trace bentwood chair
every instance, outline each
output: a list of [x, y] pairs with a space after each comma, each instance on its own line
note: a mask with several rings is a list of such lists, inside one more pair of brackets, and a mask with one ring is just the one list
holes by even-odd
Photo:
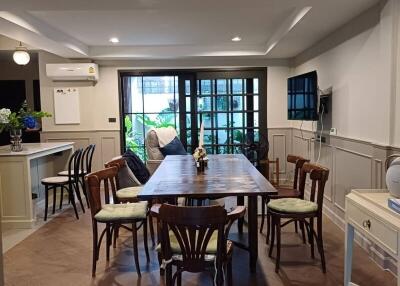
[[[116, 184], [117, 189], [114, 200], [115, 203], [131, 203], [138, 202], [138, 196], [139, 192], [143, 189], [143, 185], [138, 185], [127, 187], [121, 188], [121, 180], [129, 181], [133, 184], [140, 184], [128, 166], [125, 159], [123, 157], [119, 157], [108, 162], [105, 165], [106, 168], [117, 166], [118, 170]], [[151, 216], [148, 216], [149, 222], [150, 233], [153, 245], [155, 245], [154, 238], [154, 230], [152, 218]], [[113, 246], [116, 247], [116, 239], [118, 236], [118, 226], [114, 233], [114, 241]], [[150, 203], [150, 207], [151, 207], [151, 200]]]
[[[136, 270], [139, 276], [141, 276], [138, 253], [137, 236], [137, 232], [143, 225], [144, 245], [147, 261], [150, 261], [148, 249], [147, 234], [147, 224], [148, 206], [147, 202], [140, 202], [128, 204], [110, 204], [110, 190], [114, 199], [116, 196], [116, 180], [118, 171], [118, 167], [112, 167], [89, 174], [85, 176], [85, 181], [87, 185], [92, 220], [93, 242], [93, 254], [92, 275], [94, 278], [96, 271], [96, 264], [99, 257], [99, 253], [102, 241], [105, 235], [106, 241], [106, 258], [109, 262], [110, 254], [110, 248], [112, 241], [112, 235], [116, 228], [122, 227], [132, 232], [133, 242], [133, 251]], [[106, 227], [98, 237], [98, 223], [105, 223]], [[101, 198], [102, 184], [104, 191], [104, 204], [103, 206]], [[125, 224], [132, 225], [129, 229]]]
[[[262, 217], [260, 229], [260, 233], [262, 232], [265, 218], [265, 208], [266, 204], [268, 204], [270, 200], [284, 198], [302, 198], [299, 191], [298, 182], [300, 171], [304, 163], [309, 162], [309, 160], [304, 158], [300, 156], [292, 155], [287, 155], [287, 162], [294, 165], [294, 177], [293, 186], [281, 185], [279, 181], [279, 158], [272, 162], [276, 164], [275, 171], [271, 173], [276, 175], [274, 180], [269, 180], [275, 187], [278, 191], [278, 194], [274, 195], [266, 196], [262, 197]], [[270, 217], [267, 212], [267, 230], [266, 241], [268, 245], [270, 234]], [[302, 233], [304, 243], [305, 241], [304, 224], [300, 223], [300, 226]], [[267, 179], [269, 179], [269, 171], [267, 168]], [[295, 222], [295, 229], [297, 233], [297, 222]]]
[[44, 221], [48, 220], [47, 219], [48, 213], [48, 194], [50, 190], [53, 190], [53, 209], [52, 213], [55, 214], [57, 188], [60, 188], [61, 192], [60, 197], [60, 203], [59, 208], [62, 209], [62, 204], [63, 200], [64, 190], [68, 192], [69, 196], [69, 200], [72, 204], [75, 212], [76, 218], [79, 219], [75, 201], [74, 190], [81, 205], [83, 212], [85, 212], [79, 190], [79, 182], [78, 172], [80, 164], [82, 153], [82, 149], [77, 149], [70, 157], [68, 163], [68, 168], [67, 172], [68, 176], [58, 176], [43, 178], [41, 181], [45, 188], [45, 214]]
[[[228, 214], [224, 208], [219, 206], [189, 207], [165, 204], [153, 206], [151, 210], [152, 215], [156, 216], [160, 223], [160, 235], [161, 243], [157, 248], [162, 254], [162, 267], [165, 266], [167, 286], [174, 285], [176, 280], [178, 285], [182, 285], [182, 273], [186, 271], [189, 272], [203, 272], [211, 269], [215, 270], [214, 277], [214, 282], [218, 285], [222, 285], [224, 280], [223, 267], [226, 267], [228, 285], [232, 285], [232, 261], [233, 243], [227, 239], [229, 232], [231, 226], [235, 220], [244, 216], [246, 210], [244, 206], [239, 206], [235, 210]], [[173, 276], [172, 274], [172, 268], [173, 264], [177, 269]]]
[[[278, 273], [280, 261], [281, 239], [281, 227], [293, 221], [299, 221], [307, 226], [308, 234], [308, 241], [311, 247], [311, 257], [314, 258], [314, 238], [315, 238], [321, 259], [323, 273], [326, 273], [326, 269], [322, 233], [322, 218], [323, 202], [325, 185], [329, 175], [329, 169], [310, 163], [304, 163], [300, 175], [299, 190], [302, 198], [284, 198], [272, 200], [268, 203], [267, 210], [272, 219], [272, 234], [269, 255], [271, 257], [274, 245], [275, 235], [277, 240], [277, 251], [275, 271]], [[308, 173], [311, 181], [310, 200], [305, 200], [304, 195], [307, 175]], [[317, 232], [314, 231], [314, 220], [317, 220]], [[285, 223], [281, 224], [282, 219], [285, 219]]]
[[[84, 150], [82, 154], [80, 162], [79, 175], [79, 184], [81, 185], [83, 192], [84, 196], [85, 196], [88, 208], [90, 208], [87, 194], [86, 187], [84, 183], [84, 176], [87, 174], [91, 173], [92, 169], [92, 160], [96, 145], [94, 144], [89, 144]], [[58, 176], [68, 176], [68, 170], [65, 170], [58, 173]], [[70, 175], [74, 175], [73, 171]]]

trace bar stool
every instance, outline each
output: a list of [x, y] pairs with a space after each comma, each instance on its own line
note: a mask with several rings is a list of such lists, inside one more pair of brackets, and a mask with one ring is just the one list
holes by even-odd
[[[79, 219], [74, 196], [74, 190], [77, 191], [77, 196], [81, 204], [83, 212], [84, 212], [83, 206], [79, 192], [78, 178], [79, 170], [80, 160], [82, 153], [82, 149], [78, 149], [73, 153], [69, 159], [68, 166], [68, 176], [57, 176], [44, 178], [40, 181], [45, 187], [45, 214], [44, 221], [48, 220], [47, 219], [48, 211], [48, 194], [50, 190], [53, 190], [53, 208], [52, 213], [55, 214], [56, 198], [57, 188], [61, 188], [60, 205], [60, 210], [62, 207], [64, 189], [68, 192], [69, 196], [69, 200], [72, 204], [75, 212], [76, 218]], [[75, 175], [71, 174], [74, 172]]]

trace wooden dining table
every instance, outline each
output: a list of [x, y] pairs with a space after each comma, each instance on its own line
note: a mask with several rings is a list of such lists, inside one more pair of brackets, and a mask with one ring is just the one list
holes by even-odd
[[[208, 165], [202, 173], [198, 172], [192, 155], [185, 155], [167, 156], [146, 184], [138, 196], [140, 200], [163, 199], [175, 199], [179, 197], [194, 199], [202, 199], [204, 198], [213, 199], [225, 197], [237, 197], [237, 201], [239, 205], [244, 205], [245, 201], [244, 197], [247, 197], [247, 216], [248, 230], [247, 245], [242, 245], [242, 247], [249, 251], [250, 257], [249, 261], [250, 271], [254, 273], [256, 269], [258, 254], [258, 239], [257, 200], [258, 196], [272, 195], [278, 192], [268, 181], [250, 162], [243, 154], [220, 154], [216, 155], [209, 155]], [[242, 222], [239, 222], [239, 233], [243, 232]]]

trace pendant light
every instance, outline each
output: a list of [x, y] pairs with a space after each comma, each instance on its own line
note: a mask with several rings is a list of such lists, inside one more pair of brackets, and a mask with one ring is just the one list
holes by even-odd
[[13, 54], [13, 59], [17, 65], [24, 65], [28, 64], [30, 60], [30, 56], [28, 52], [28, 50], [24, 45], [23, 47], [21, 41], [19, 45]]

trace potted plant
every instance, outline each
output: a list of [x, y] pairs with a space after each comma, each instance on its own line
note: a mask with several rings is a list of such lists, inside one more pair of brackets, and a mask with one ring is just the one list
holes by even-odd
[[0, 133], [4, 131], [9, 131], [10, 133], [11, 151], [16, 152], [22, 151], [22, 138], [21, 140], [22, 133], [22, 129], [34, 129], [37, 125], [37, 120], [44, 117], [49, 117], [52, 115], [46, 112], [40, 111], [33, 111], [28, 108], [26, 101], [25, 100], [18, 112], [13, 112], [9, 109], [5, 108], [0, 109]]

